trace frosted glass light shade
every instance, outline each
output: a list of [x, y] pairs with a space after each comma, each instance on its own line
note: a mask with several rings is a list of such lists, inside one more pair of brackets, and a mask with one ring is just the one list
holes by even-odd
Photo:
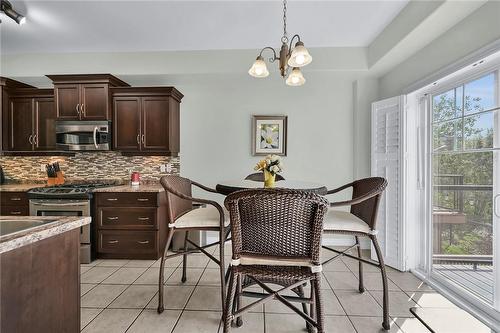
[[248, 72], [251, 76], [259, 78], [267, 77], [269, 75], [269, 71], [268, 70], [265, 62], [261, 56], [257, 57], [257, 58]]
[[312, 57], [307, 50], [302, 42], [297, 42], [295, 46], [295, 48], [293, 48], [292, 52], [288, 61], [288, 65], [292, 67], [302, 67], [307, 65], [312, 62]]
[[286, 84], [290, 86], [300, 86], [304, 84], [306, 80], [305, 79], [300, 69], [301, 68], [295, 67], [293, 69], [286, 80]]

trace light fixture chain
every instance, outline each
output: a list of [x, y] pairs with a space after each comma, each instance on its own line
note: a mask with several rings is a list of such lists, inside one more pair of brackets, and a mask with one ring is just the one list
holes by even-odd
[[283, 43], [287, 43], [288, 42], [287, 29], [287, 0], [284, 0], [283, 3], [283, 34], [282, 41]]

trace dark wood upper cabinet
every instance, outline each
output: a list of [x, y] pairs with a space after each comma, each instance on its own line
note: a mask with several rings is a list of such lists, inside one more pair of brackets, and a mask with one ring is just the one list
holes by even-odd
[[56, 110], [57, 118], [61, 120], [79, 120], [79, 112], [80, 90], [79, 85], [75, 84], [63, 84], [58, 86], [55, 90], [55, 96], [57, 103]]
[[123, 154], [134, 155], [154, 155], [158, 154], [175, 156], [179, 153], [180, 131], [180, 103], [183, 96], [179, 91], [172, 87], [131, 87], [127, 88], [112, 88], [114, 107], [113, 125], [114, 129], [114, 150], [120, 150]]
[[33, 98], [14, 98], [10, 100], [9, 121], [9, 150], [20, 151], [29, 151], [33, 149]]
[[115, 150], [134, 151], [140, 151], [141, 119], [140, 115], [141, 113], [141, 99], [138, 97], [116, 97], [113, 99], [114, 105], [113, 134], [113, 142]]
[[55, 127], [56, 113], [52, 89], [41, 89], [32, 88], [28, 89], [18, 89], [10, 93], [9, 102], [9, 112], [6, 120], [8, 125], [7, 131], [8, 135], [8, 151], [23, 152], [36, 150], [43, 151], [55, 150]]
[[35, 131], [34, 146], [35, 150], [56, 150], [56, 146], [55, 123], [57, 118], [55, 104], [53, 98], [34, 98], [34, 121]]
[[110, 87], [128, 87], [128, 84], [109, 74], [73, 74], [71, 75], [46, 75], [52, 80], [54, 84], [57, 115], [57, 119], [62, 120], [111, 120], [111, 104]]

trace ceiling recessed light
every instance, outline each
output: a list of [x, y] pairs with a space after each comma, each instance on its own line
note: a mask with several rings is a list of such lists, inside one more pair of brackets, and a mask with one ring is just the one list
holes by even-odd
[[26, 21], [26, 17], [20, 14], [15, 10], [13, 8], [10, 2], [6, 0], [0, 0], [0, 11], [4, 12], [6, 16], [10, 17], [12, 19], [17, 23], [20, 25], [22, 25], [27, 22]]

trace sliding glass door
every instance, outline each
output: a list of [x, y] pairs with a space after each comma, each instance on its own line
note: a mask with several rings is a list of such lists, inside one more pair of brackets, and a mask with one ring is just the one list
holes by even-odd
[[499, 309], [500, 305], [500, 281], [498, 267], [500, 248], [499, 226], [500, 220], [500, 130], [498, 69], [450, 86], [429, 96], [431, 107], [431, 192], [432, 207], [431, 218], [431, 273], [441, 282], [470, 295], [478, 300]]

